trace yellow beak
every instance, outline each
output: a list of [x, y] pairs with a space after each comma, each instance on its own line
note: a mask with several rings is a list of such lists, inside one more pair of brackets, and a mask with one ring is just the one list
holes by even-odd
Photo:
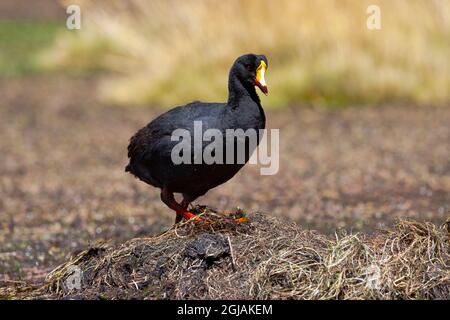
[[264, 76], [267, 69], [267, 67], [266, 63], [262, 60], [256, 71], [256, 74], [255, 85], [259, 87], [262, 92], [267, 95], [268, 93], [268, 89], [265, 80]]

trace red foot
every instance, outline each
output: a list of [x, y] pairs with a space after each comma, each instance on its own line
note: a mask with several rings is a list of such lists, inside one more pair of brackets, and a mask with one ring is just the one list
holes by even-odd
[[182, 214], [183, 218], [187, 220], [194, 219], [195, 222], [199, 222], [203, 220], [192, 213], [188, 211], [183, 211]]

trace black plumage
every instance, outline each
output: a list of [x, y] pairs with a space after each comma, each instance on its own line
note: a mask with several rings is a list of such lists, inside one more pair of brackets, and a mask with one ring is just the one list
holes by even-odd
[[[246, 145], [245, 162], [247, 162], [253, 150], [246, 139], [242, 140], [238, 139], [225, 143], [226, 129], [253, 129], [257, 130], [265, 128], [265, 115], [255, 88], [257, 85], [264, 93], [268, 93], [264, 78], [264, 72], [268, 64], [265, 55], [246, 54], [236, 60], [230, 70], [228, 83], [229, 95], [227, 103], [205, 103], [196, 101], [186, 105], [174, 108], [156, 118], [139, 131], [131, 138], [128, 148], [129, 163], [125, 169], [141, 180], [153, 186], [161, 189], [161, 200], [177, 213], [176, 223], [180, 221], [182, 217], [191, 218], [192, 214], [186, 210], [190, 203], [200, 196], [204, 195], [207, 191], [229, 180], [242, 168], [245, 163], [236, 163], [231, 164], [221, 163], [205, 164], [174, 164], [171, 157], [172, 150], [178, 142], [170, 139], [175, 129], [187, 129], [193, 136], [194, 128], [194, 121], [201, 121], [203, 130], [217, 129], [224, 134], [223, 149], [224, 157], [232, 147], [236, 155], [239, 142]], [[173, 193], [183, 193], [183, 200], [180, 204], [175, 201]], [[202, 142], [203, 149], [211, 142]]]

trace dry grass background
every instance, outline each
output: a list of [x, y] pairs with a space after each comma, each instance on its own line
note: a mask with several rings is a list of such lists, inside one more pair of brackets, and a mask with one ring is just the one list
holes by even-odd
[[265, 53], [269, 58], [268, 80], [271, 93], [264, 102], [266, 106], [283, 107], [289, 104], [340, 105], [350, 103], [371, 103], [399, 99], [421, 103], [441, 103], [450, 100], [450, 72], [450, 1], [414, 0], [376, 1], [381, 8], [382, 30], [376, 31], [366, 29], [367, 7], [374, 1], [322, 0], [315, 1], [269, 0], [194, 1], [136, 0], [103, 2], [80, 0], [69, 2], [81, 4], [83, 22], [81, 31], [63, 31], [54, 48], [42, 55], [45, 65], [54, 68], [81, 70], [103, 69], [114, 72], [102, 84], [100, 96], [116, 103], [147, 103], [170, 106], [197, 99], [210, 100], [224, 100], [227, 88], [226, 83], [228, 69], [235, 58], [245, 52]]

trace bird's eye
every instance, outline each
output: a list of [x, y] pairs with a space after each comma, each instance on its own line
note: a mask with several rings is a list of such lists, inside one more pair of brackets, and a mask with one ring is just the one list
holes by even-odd
[[250, 71], [251, 71], [251, 65], [250, 64], [246, 64], [244, 65], [247, 70]]

